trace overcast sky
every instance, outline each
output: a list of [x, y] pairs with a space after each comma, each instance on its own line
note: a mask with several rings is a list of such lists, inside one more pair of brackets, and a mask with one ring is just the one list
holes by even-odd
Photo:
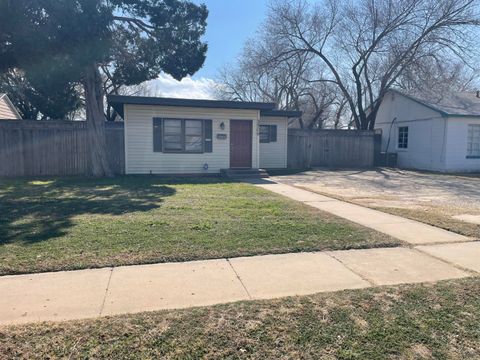
[[267, 9], [268, 0], [191, 0], [196, 3], [205, 3], [209, 11], [207, 28], [204, 40], [208, 43], [208, 52], [204, 66], [191, 78], [186, 78], [179, 82], [167, 75], [162, 75], [156, 80], [149, 84], [154, 93], [159, 96], [191, 98], [212, 98], [211, 88], [220, 68], [227, 64], [232, 64], [241, 51], [245, 40], [253, 36], [265, 17]]

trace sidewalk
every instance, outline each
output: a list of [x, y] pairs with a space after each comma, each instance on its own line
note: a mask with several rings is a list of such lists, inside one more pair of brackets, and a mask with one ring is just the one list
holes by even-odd
[[202, 306], [253, 299], [265, 299], [376, 286], [439, 281], [480, 275], [480, 242], [467, 242], [469, 238], [417, 222], [350, 204], [286, 185], [264, 182], [257, 185], [320, 209], [391, 235], [411, 244], [423, 244], [409, 248], [387, 248], [271, 255], [201, 261], [134, 266], [0, 277], [0, 325], [16, 324], [40, 321], [58, 321], [156, 310]]
[[475, 275], [479, 272], [480, 243], [473, 242], [410, 248], [390, 248], [273, 255], [189, 262], [134, 266], [0, 277], [0, 325], [15, 324], [42, 321], [58, 321], [156, 310], [202, 306], [253, 299], [264, 299], [385, 285], [426, 282], [460, 278]]
[[465, 236], [442, 229], [416, 221], [393, 215], [328, 197], [288, 185], [272, 182], [268, 180], [261, 181], [251, 181], [252, 184], [301, 202], [308, 205], [378, 231], [389, 235], [410, 244], [431, 244], [442, 243], [465, 242], [474, 240]]

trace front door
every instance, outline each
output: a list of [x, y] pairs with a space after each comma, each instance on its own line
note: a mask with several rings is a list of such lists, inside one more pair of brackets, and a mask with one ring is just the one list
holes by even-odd
[[251, 168], [252, 164], [252, 120], [230, 120], [230, 168]]

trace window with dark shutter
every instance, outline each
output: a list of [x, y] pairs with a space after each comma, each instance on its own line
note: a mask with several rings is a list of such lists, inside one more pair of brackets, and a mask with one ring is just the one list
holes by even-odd
[[153, 118], [153, 142], [154, 152], [177, 153], [195, 153], [212, 152], [212, 120], [189, 119], [167, 118]]
[[277, 125], [260, 125], [260, 134], [259, 132], [260, 138], [260, 143], [265, 143], [276, 142], [277, 140]]
[[153, 121], [153, 151], [156, 152], [162, 152], [163, 148], [162, 147], [162, 142], [163, 138], [162, 133], [163, 126], [162, 125], [162, 119], [160, 118], [154, 118]]

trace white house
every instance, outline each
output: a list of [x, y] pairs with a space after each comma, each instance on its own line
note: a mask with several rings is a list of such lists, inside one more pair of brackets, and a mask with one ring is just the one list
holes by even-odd
[[394, 90], [387, 93], [382, 102], [377, 115], [375, 128], [382, 130], [382, 152], [398, 153], [398, 167], [445, 172], [480, 172], [480, 99], [478, 94], [464, 92], [460, 93], [413, 96]]
[[222, 170], [235, 169], [270, 169], [287, 167], [287, 134], [288, 118], [301, 116], [300, 112], [274, 110], [275, 104], [267, 103], [183, 99], [125, 96], [109, 96], [108, 101], [124, 120], [125, 146], [125, 169], [127, 174], [201, 174], [218, 173]]
[[6, 94], [4, 94], [0, 93], [0, 120], [2, 120], [9, 119], [7, 120], [16, 119], [21, 119], [20, 115]]

